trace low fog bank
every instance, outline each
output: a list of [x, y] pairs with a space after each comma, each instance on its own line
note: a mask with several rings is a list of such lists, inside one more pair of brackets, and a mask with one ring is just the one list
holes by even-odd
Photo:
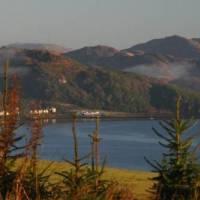
[[155, 78], [160, 79], [165, 79], [174, 80], [179, 79], [190, 76], [193, 70], [194, 72], [196, 68], [196, 67], [192, 65], [188, 64], [169, 64], [171, 65], [162, 66], [144, 65], [140, 65], [135, 67], [131, 67], [124, 70], [127, 72], [133, 72], [139, 74], [144, 75]]

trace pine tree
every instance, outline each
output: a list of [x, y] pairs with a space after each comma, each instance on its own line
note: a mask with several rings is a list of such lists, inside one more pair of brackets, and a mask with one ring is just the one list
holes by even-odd
[[163, 153], [163, 157], [161, 162], [152, 162], [147, 159], [146, 160], [154, 169], [154, 171], [158, 173], [158, 176], [153, 179], [156, 181], [155, 187], [152, 189], [155, 194], [155, 200], [195, 200], [200, 199], [200, 182], [199, 184], [200, 176], [200, 167], [197, 161], [195, 149], [192, 148], [193, 140], [193, 136], [187, 136], [187, 130], [194, 124], [194, 120], [186, 120], [181, 118], [180, 111], [180, 106], [181, 98], [179, 97], [176, 104], [176, 114], [174, 119], [160, 122], [160, 125], [165, 132], [161, 133], [157, 129], [153, 128], [153, 130], [157, 136], [159, 136], [163, 141], [158, 143], [167, 150]]

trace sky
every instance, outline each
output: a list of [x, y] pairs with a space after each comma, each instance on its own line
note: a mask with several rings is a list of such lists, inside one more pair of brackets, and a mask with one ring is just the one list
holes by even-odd
[[85, 46], [102, 45], [106, 45], [121, 49], [130, 47], [138, 43], [144, 42], [156, 38], [160, 38], [172, 35], [179, 35], [190, 38], [195, 37], [200, 37], [200, 0], [0, 0], [0, 45], [4, 45], [17, 42], [22, 43], [30, 42], [45, 43], [50, 43], [62, 45], [68, 48], [79, 48]]

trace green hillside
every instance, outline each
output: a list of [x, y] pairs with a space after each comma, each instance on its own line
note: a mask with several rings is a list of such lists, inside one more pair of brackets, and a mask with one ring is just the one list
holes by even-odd
[[87, 108], [96, 109], [103, 109], [115, 111], [138, 112], [146, 112], [152, 110], [173, 110], [174, 101], [179, 92], [185, 97], [185, 105], [184, 109], [187, 113], [189, 111], [196, 114], [199, 112], [200, 98], [198, 93], [183, 90], [177, 87], [165, 84], [158, 80], [144, 76], [133, 74], [135, 73], [122, 72], [115, 70], [92, 68], [81, 64], [74, 60], [53, 54], [46, 51], [30, 50], [22, 50], [17, 52], [15, 56], [11, 59], [9, 73], [11, 74], [18, 73], [19, 75], [22, 87], [22, 92], [24, 99], [34, 99], [51, 102], [57, 102], [76, 105]]

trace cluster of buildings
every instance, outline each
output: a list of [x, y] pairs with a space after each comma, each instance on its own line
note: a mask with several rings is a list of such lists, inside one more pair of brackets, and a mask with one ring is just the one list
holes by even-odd
[[31, 110], [30, 109], [29, 114], [34, 115], [41, 115], [46, 114], [44, 115], [51, 114], [55, 114], [57, 111], [58, 110], [54, 107], [50, 107], [52, 108], [41, 109], [37, 109]]
[[[51, 114], [55, 114], [57, 111], [58, 110], [54, 107], [50, 107], [52, 108], [38, 109], [30, 110], [29, 113], [31, 115], [44, 115], [42, 114], [46, 115]], [[0, 117], [2, 117], [6, 115], [7, 116], [11, 115], [13, 113], [11, 113], [7, 111], [6, 110], [6, 114], [5, 111], [0, 111]], [[19, 114], [19, 110], [17, 110], [17, 114]]]
[[14, 114], [19, 114], [19, 108], [17, 107], [15, 111], [16, 112], [11, 113], [7, 111], [2, 110], [1, 112], [0, 110], [0, 117], [2, 117], [6, 115], [7, 116]]

